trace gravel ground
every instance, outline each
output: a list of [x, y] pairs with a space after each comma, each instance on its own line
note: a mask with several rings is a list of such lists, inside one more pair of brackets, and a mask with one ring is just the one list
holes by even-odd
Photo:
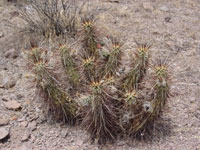
[[[152, 141], [120, 140], [112, 144], [106, 144], [103, 148], [95, 144], [88, 143], [88, 135], [77, 127], [69, 127], [60, 123], [56, 123], [45, 118], [38, 96], [31, 77], [27, 77], [29, 70], [26, 69], [21, 49], [26, 39], [14, 29], [4, 25], [6, 20], [8, 20], [20, 26], [22, 23], [18, 16], [18, 10], [13, 3], [6, 3], [1, 0], [0, 5], [0, 132], [0, 150], [95, 150], [101, 149], [114, 150], [137, 150], [141, 149], [164, 150], [200, 150], [200, 66], [200, 4], [198, 0], [177, 0], [173, 1], [155, 0], [119, 0], [119, 3], [108, 1], [92, 0], [89, 7], [91, 11], [99, 17], [98, 22], [102, 27], [106, 26], [120, 34], [128, 49], [135, 44], [134, 40], [141, 41], [147, 41], [152, 43], [152, 57], [157, 58], [160, 56], [169, 58], [170, 62], [170, 69], [172, 73], [172, 84], [171, 91], [172, 95], [170, 99], [167, 107], [163, 114], [162, 118], [170, 127], [165, 126], [171, 133]], [[5, 139], [1, 140], [2, 136]]]

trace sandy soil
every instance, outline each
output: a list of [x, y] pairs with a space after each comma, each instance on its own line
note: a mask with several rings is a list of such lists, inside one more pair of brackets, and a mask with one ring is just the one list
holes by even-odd
[[[169, 101], [168, 107], [164, 112], [162, 117], [165, 123], [170, 125], [170, 128], [166, 126], [167, 130], [170, 130], [170, 134], [153, 139], [149, 141], [123, 140], [116, 141], [114, 144], [106, 144], [102, 149], [113, 150], [137, 150], [142, 149], [147, 150], [200, 150], [200, 55], [200, 4], [198, 0], [140, 0], [119, 0], [119, 3], [112, 3], [108, 1], [92, 0], [89, 8], [99, 17], [98, 22], [103, 26], [107, 26], [113, 30], [120, 34], [127, 48], [135, 45], [135, 40], [140, 41], [147, 41], [152, 43], [152, 57], [157, 58], [160, 56], [165, 57], [169, 57], [170, 63], [170, 69], [172, 73], [172, 82], [171, 91], [172, 95]], [[36, 90], [31, 82], [31, 78], [26, 78], [29, 71], [25, 69], [24, 60], [21, 49], [25, 40], [16, 30], [7, 26], [5, 22], [8, 20], [18, 25], [22, 23], [18, 16], [18, 10], [13, 3], [6, 3], [1, 0], [0, 5], [0, 85], [8, 82], [13, 86], [6, 88], [0, 88], [0, 120], [4, 118], [4, 123], [0, 128], [5, 128], [9, 130], [10, 137], [0, 143], [0, 150], [81, 150], [96, 150], [101, 149], [97, 144], [91, 144], [88, 140], [88, 136], [85, 132], [76, 127], [72, 128], [60, 123], [56, 123], [50, 120], [46, 120], [41, 108], [41, 104], [35, 92]], [[17, 111], [7, 109], [5, 103], [14, 100], [21, 104], [22, 109]]]

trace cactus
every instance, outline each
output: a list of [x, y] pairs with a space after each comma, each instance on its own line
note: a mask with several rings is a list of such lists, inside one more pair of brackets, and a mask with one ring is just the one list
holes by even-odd
[[105, 66], [103, 71], [103, 75], [108, 76], [115, 76], [117, 72], [117, 70], [120, 64], [121, 64], [120, 60], [121, 61], [122, 52], [121, 49], [122, 45], [117, 37], [111, 37], [111, 39], [112, 45], [110, 49], [109, 47], [109, 52], [106, 57], [107, 57], [107, 62], [106, 60]]
[[149, 126], [153, 124], [154, 120], [158, 117], [167, 100], [169, 96], [169, 79], [168, 74], [167, 65], [160, 63], [156, 66], [154, 68], [154, 76], [152, 77], [155, 81], [152, 95], [156, 95], [154, 97], [148, 100], [149, 99], [142, 98], [142, 101], [139, 97], [135, 91], [130, 92], [126, 93], [124, 98], [125, 100], [124, 109], [124, 113], [121, 118], [121, 122], [124, 132], [128, 135], [136, 135]]
[[97, 35], [96, 31], [97, 32], [95, 28], [95, 20], [93, 16], [86, 17], [86, 16], [82, 18], [82, 27], [83, 41], [82, 39], [83, 46], [85, 53], [88, 57], [95, 56], [97, 55], [97, 50], [98, 46], [97, 41]]
[[29, 51], [27, 52], [28, 60], [30, 60], [32, 64], [35, 63], [40, 62], [38, 61], [42, 61], [42, 56], [43, 50], [42, 49], [38, 47], [35, 47], [33, 48]]
[[70, 83], [73, 86], [71, 87], [77, 88], [80, 83], [80, 77], [78, 72], [77, 65], [75, 61], [75, 58], [73, 56], [74, 54], [72, 50], [69, 46], [63, 45], [59, 47], [61, 58], [63, 66], [65, 69], [66, 74], [68, 75], [68, 79]]
[[44, 63], [43, 62], [39, 62], [35, 64], [34, 69], [36, 76], [37, 84], [41, 89], [44, 93], [46, 93], [48, 98], [47, 98], [49, 106], [49, 112], [52, 114], [57, 114], [54, 116], [56, 119], [57, 120], [61, 120], [63, 119], [67, 121], [68, 123], [73, 124], [75, 123], [76, 113], [77, 109], [77, 105], [75, 101], [72, 100], [67, 92], [62, 89], [59, 85], [56, 80], [48, 70], [48, 69]]
[[35, 78], [37, 83], [37, 87], [39, 87], [43, 93], [45, 93], [47, 97], [47, 101], [48, 107], [49, 107], [48, 112], [54, 116], [56, 120], [64, 120], [71, 124], [75, 124], [76, 113], [78, 106], [76, 102], [72, 100], [67, 92], [62, 89], [58, 82], [53, 75], [49, 70], [45, 61], [45, 58], [43, 58], [42, 53], [42, 49], [38, 48], [33, 48], [29, 54], [28, 52], [28, 59], [30, 59], [33, 64], [33, 71], [35, 74]]
[[119, 129], [117, 121], [116, 110], [114, 106], [115, 100], [112, 98], [108, 96], [108, 92], [105, 86], [107, 82], [101, 81], [95, 81], [91, 83], [89, 91], [90, 92], [89, 101], [89, 109], [86, 109], [86, 114], [83, 120], [82, 124], [90, 134], [91, 140], [95, 140], [99, 143], [103, 143], [107, 140], [114, 140], [116, 137], [117, 130]]
[[153, 105], [154, 111], [153, 109], [152, 119], [153, 119], [157, 116], [158, 116], [161, 110], [165, 104], [169, 95], [169, 77], [168, 68], [167, 64], [160, 62], [156, 67], [155, 65], [154, 72], [155, 76], [154, 74], [155, 84], [154, 89], [155, 97], [153, 101]]
[[[118, 69], [121, 65], [123, 49], [121, 40], [113, 36], [110, 38], [112, 46], [106, 45], [107, 50], [105, 54], [102, 49], [98, 49], [98, 38], [96, 30], [95, 19], [88, 17], [84, 17], [82, 20], [82, 32], [84, 36], [82, 41], [77, 44], [81, 44], [80, 49], [77, 53], [73, 52], [70, 46], [63, 45], [59, 47], [63, 69], [64, 69], [71, 87], [75, 92], [73, 94], [63, 88], [69, 89], [68, 85], [64, 85], [57, 80], [52, 70], [47, 67], [46, 52], [40, 48], [33, 48], [28, 54], [28, 58], [33, 65], [33, 69], [36, 76], [37, 84], [41, 91], [47, 95], [47, 103], [49, 107], [49, 112], [55, 116], [58, 120], [64, 120], [70, 124], [74, 124], [78, 121], [90, 134], [92, 140], [102, 144], [108, 140], [112, 140], [116, 139], [117, 135], [121, 134], [129, 136], [133, 135], [137, 135], [150, 126], [159, 115], [165, 104], [169, 96], [169, 78], [167, 64], [159, 62], [156, 66], [153, 67], [154, 73], [151, 77], [155, 82], [151, 89], [150, 94], [146, 96], [144, 93], [144, 87], [140, 86], [142, 82], [147, 82], [144, 77], [146, 74], [147, 69], [151, 67], [149, 64], [150, 60], [150, 46], [147, 44], [137, 44], [137, 48], [128, 73], [124, 75], [118, 74]], [[88, 98], [85, 102], [81, 101], [81, 97], [77, 95], [82, 95]]]
[[138, 47], [136, 52], [135, 53], [135, 57], [133, 61], [132, 62], [131, 68], [130, 70], [125, 76], [122, 80], [123, 87], [121, 88], [124, 90], [126, 89], [131, 90], [136, 89], [138, 88], [138, 84], [140, 83], [142, 79], [145, 74], [146, 70], [148, 66], [149, 56], [149, 50], [150, 46], [146, 44], [138, 44]]

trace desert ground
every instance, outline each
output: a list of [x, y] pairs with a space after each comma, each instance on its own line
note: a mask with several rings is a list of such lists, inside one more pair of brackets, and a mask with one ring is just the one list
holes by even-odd
[[96, 150], [100, 149], [115, 150], [137, 150], [141, 149], [146, 150], [200, 150], [200, 53], [200, 0], [121, 0], [117, 1], [101, 0], [89, 0], [89, 8], [98, 18], [98, 22], [103, 25], [116, 31], [125, 42], [127, 49], [131, 49], [135, 44], [135, 40], [140, 41], [149, 41], [152, 45], [151, 52], [153, 58], [162, 57], [168, 57], [170, 68], [172, 81], [170, 90], [171, 94], [165, 111], [163, 111], [162, 118], [166, 124], [166, 130], [169, 130], [168, 134], [150, 140], [120, 139], [112, 143], [107, 143], [102, 147], [97, 144], [89, 142], [87, 133], [78, 127], [70, 127], [62, 123], [55, 122], [46, 118], [42, 110], [42, 106], [31, 77], [26, 75], [31, 73], [26, 67], [23, 52], [27, 38], [18, 32], [17, 28], [9, 27], [7, 23], [9, 21], [17, 26], [21, 26], [23, 22], [19, 17], [18, 7], [25, 7], [30, 4], [24, 0], [16, 3], [2, 0], [0, 2], [0, 132], [0, 150]]

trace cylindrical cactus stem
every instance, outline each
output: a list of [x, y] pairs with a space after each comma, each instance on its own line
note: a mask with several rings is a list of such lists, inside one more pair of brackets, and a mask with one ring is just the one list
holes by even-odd
[[105, 142], [107, 140], [114, 140], [116, 137], [117, 132], [119, 128], [118, 127], [116, 111], [113, 103], [113, 99], [106, 94], [105, 91], [106, 90], [104, 86], [103, 87], [104, 81], [95, 81], [91, 83], [90, 88], [89, 106], [87, 110], [85, 111], [87, 112], [83, 120], [82, 124], [90, 134], [91, 140], [94, 140], [101, 144]]
[[127, 109], [130, 111], [135, 111], [135, 108], [134, 108], [137, 104], [137, 100], [138, 96], [136, 91], [134, 90], [130, 91], [125, 92], [124, 97], [125, 105], [124, 105], [126, 108]]
[[141, 124], [144, 118], [143, 117], [143, 110], [142, 103], [143, 102], [139, 101], [138, 92], [134, 90], [130, 90], [132, 91], [126, 91], [123, 97], [123, 108], [122, 115], [120, 119], [121, 126], [124, 133], [129, 136], [134, 134], [137, 133], [138, 130], [144, 126]]
[[147, 126], [152, 124], [154, 120], [158, 117], [163, 107], [166, 102], [169, 95], [168, 75], [168, 73], [167, 66], [165, 65], [160, 64], [159, 66], [155, 67], [155, 74], [154, 78], [156, 82], [155, 83], [154, 89], [155, 95], [154, 93], [155, 97], [150, 101], [146, 101], [141, 103], [136, 107], [135, 108], [140, 110], [139, 112], [135, 111], [131, 128], [129, 128], [129, 132], [135, 134], [136, 134]]
[[155, 67], [155, 85], [154, 87], [155, 97], [153, 101], [153, 111], [152, 118], [158, 116], [161, 110], [166, 102], [168, 97], [169, 97], [169, 88], [168, 79], [169, 81], [168, 72], [167, 65], [163, 64], [159, 64], [161, 65]]
[[59, 47], [62, 63], [68, 78], [69, 82], [74, 88], [78, 86], [80, 82], [80, 76], [77, 68], [78, 68], [73, 55], [74, 55], [74, 52], [69, 46], [63, 45]]
[[28, 53], [27, 51], [28, 55], [27, 54], [28, 58], [31, 62], [32, 63], [34, 64], [40, 61], [42, 61], [42, 56], [43, 50], [42, 49], [38, 47], [36, 47], [32, 48]]
[[62, 89], [58, 82], [48, 70], [48, 69], [44, 63], [42, 62], [37, 62], [34, 67], [34, 71], [36, 75], [36, 78], [37, 84], [46, 95], [47, 97], [47, 103], [49, 107], [49, 113], [53, 115], [56, 119], [61, 120], [63, 120], [70, 124], [74, 124], [75, 123], [76, 113], [78, 106], [76, 102], [72, 100], [67, 92]]
[[112, 45], [111, 49], [109, 46], [109, 54], [107, 56], [107, 60], [105, 64], [105, 67], [103, 71], [103, 75], [108, 76], [115, 76], [117, 72], [117, 70], [121, 63], [122, 51], [121, 49], [122, 45], [119, 40], [120, 39], [115, 38], [117, 37], [112, 37], [111, 39]]
[[97, 70], [95, 63], [95, 58], [93, 57], [87, 57], [89, 58], [85, 58], [83, 61], [83, 72], [86, 79], [87, 80], [90, 82], [91, 81], [95, 79], [96, 77], [96, 68]]
[[127, 111], [125, 111], [125, 113], [122, 118], [121, 121], [123, 124], [123, 129], [126, 134], [126, 135], [131, 136], [136, 135], [141, 131], [148, 125], [150, 117], [151, 117], [153, 110], [153, 106], [151, 102], [147, 101], [142, 102], [138, 100], [133, 104], [129, 105], [129, 110]]
[[83, 42], [83, 47], [85, 52], [89, 57], [94, 56], [98, 55], [97, 54], [97, 45], [98, 47], [96, 31], [94, 23], [95, 23], [95, 19], [91, 16], [87, 17], [83, 17], [82, 19], [83, 35], [84, 36], [83, 39], [82, 44]]
[[134, 89], [138, 89], [138, 84], [140, 83], [146, 72], [147, 66], [148, 68], [149, 54], [149, 50], [150, 46], [146, 44], [140, 44], [142, 45], [138, 45], [137, 51], [135, 53], [135, 57], [130, 70], [125, 76], [122, 80], [122, 85], [123, 85], [122, 89], [124, 90], [129, 89], [127, 90]]

